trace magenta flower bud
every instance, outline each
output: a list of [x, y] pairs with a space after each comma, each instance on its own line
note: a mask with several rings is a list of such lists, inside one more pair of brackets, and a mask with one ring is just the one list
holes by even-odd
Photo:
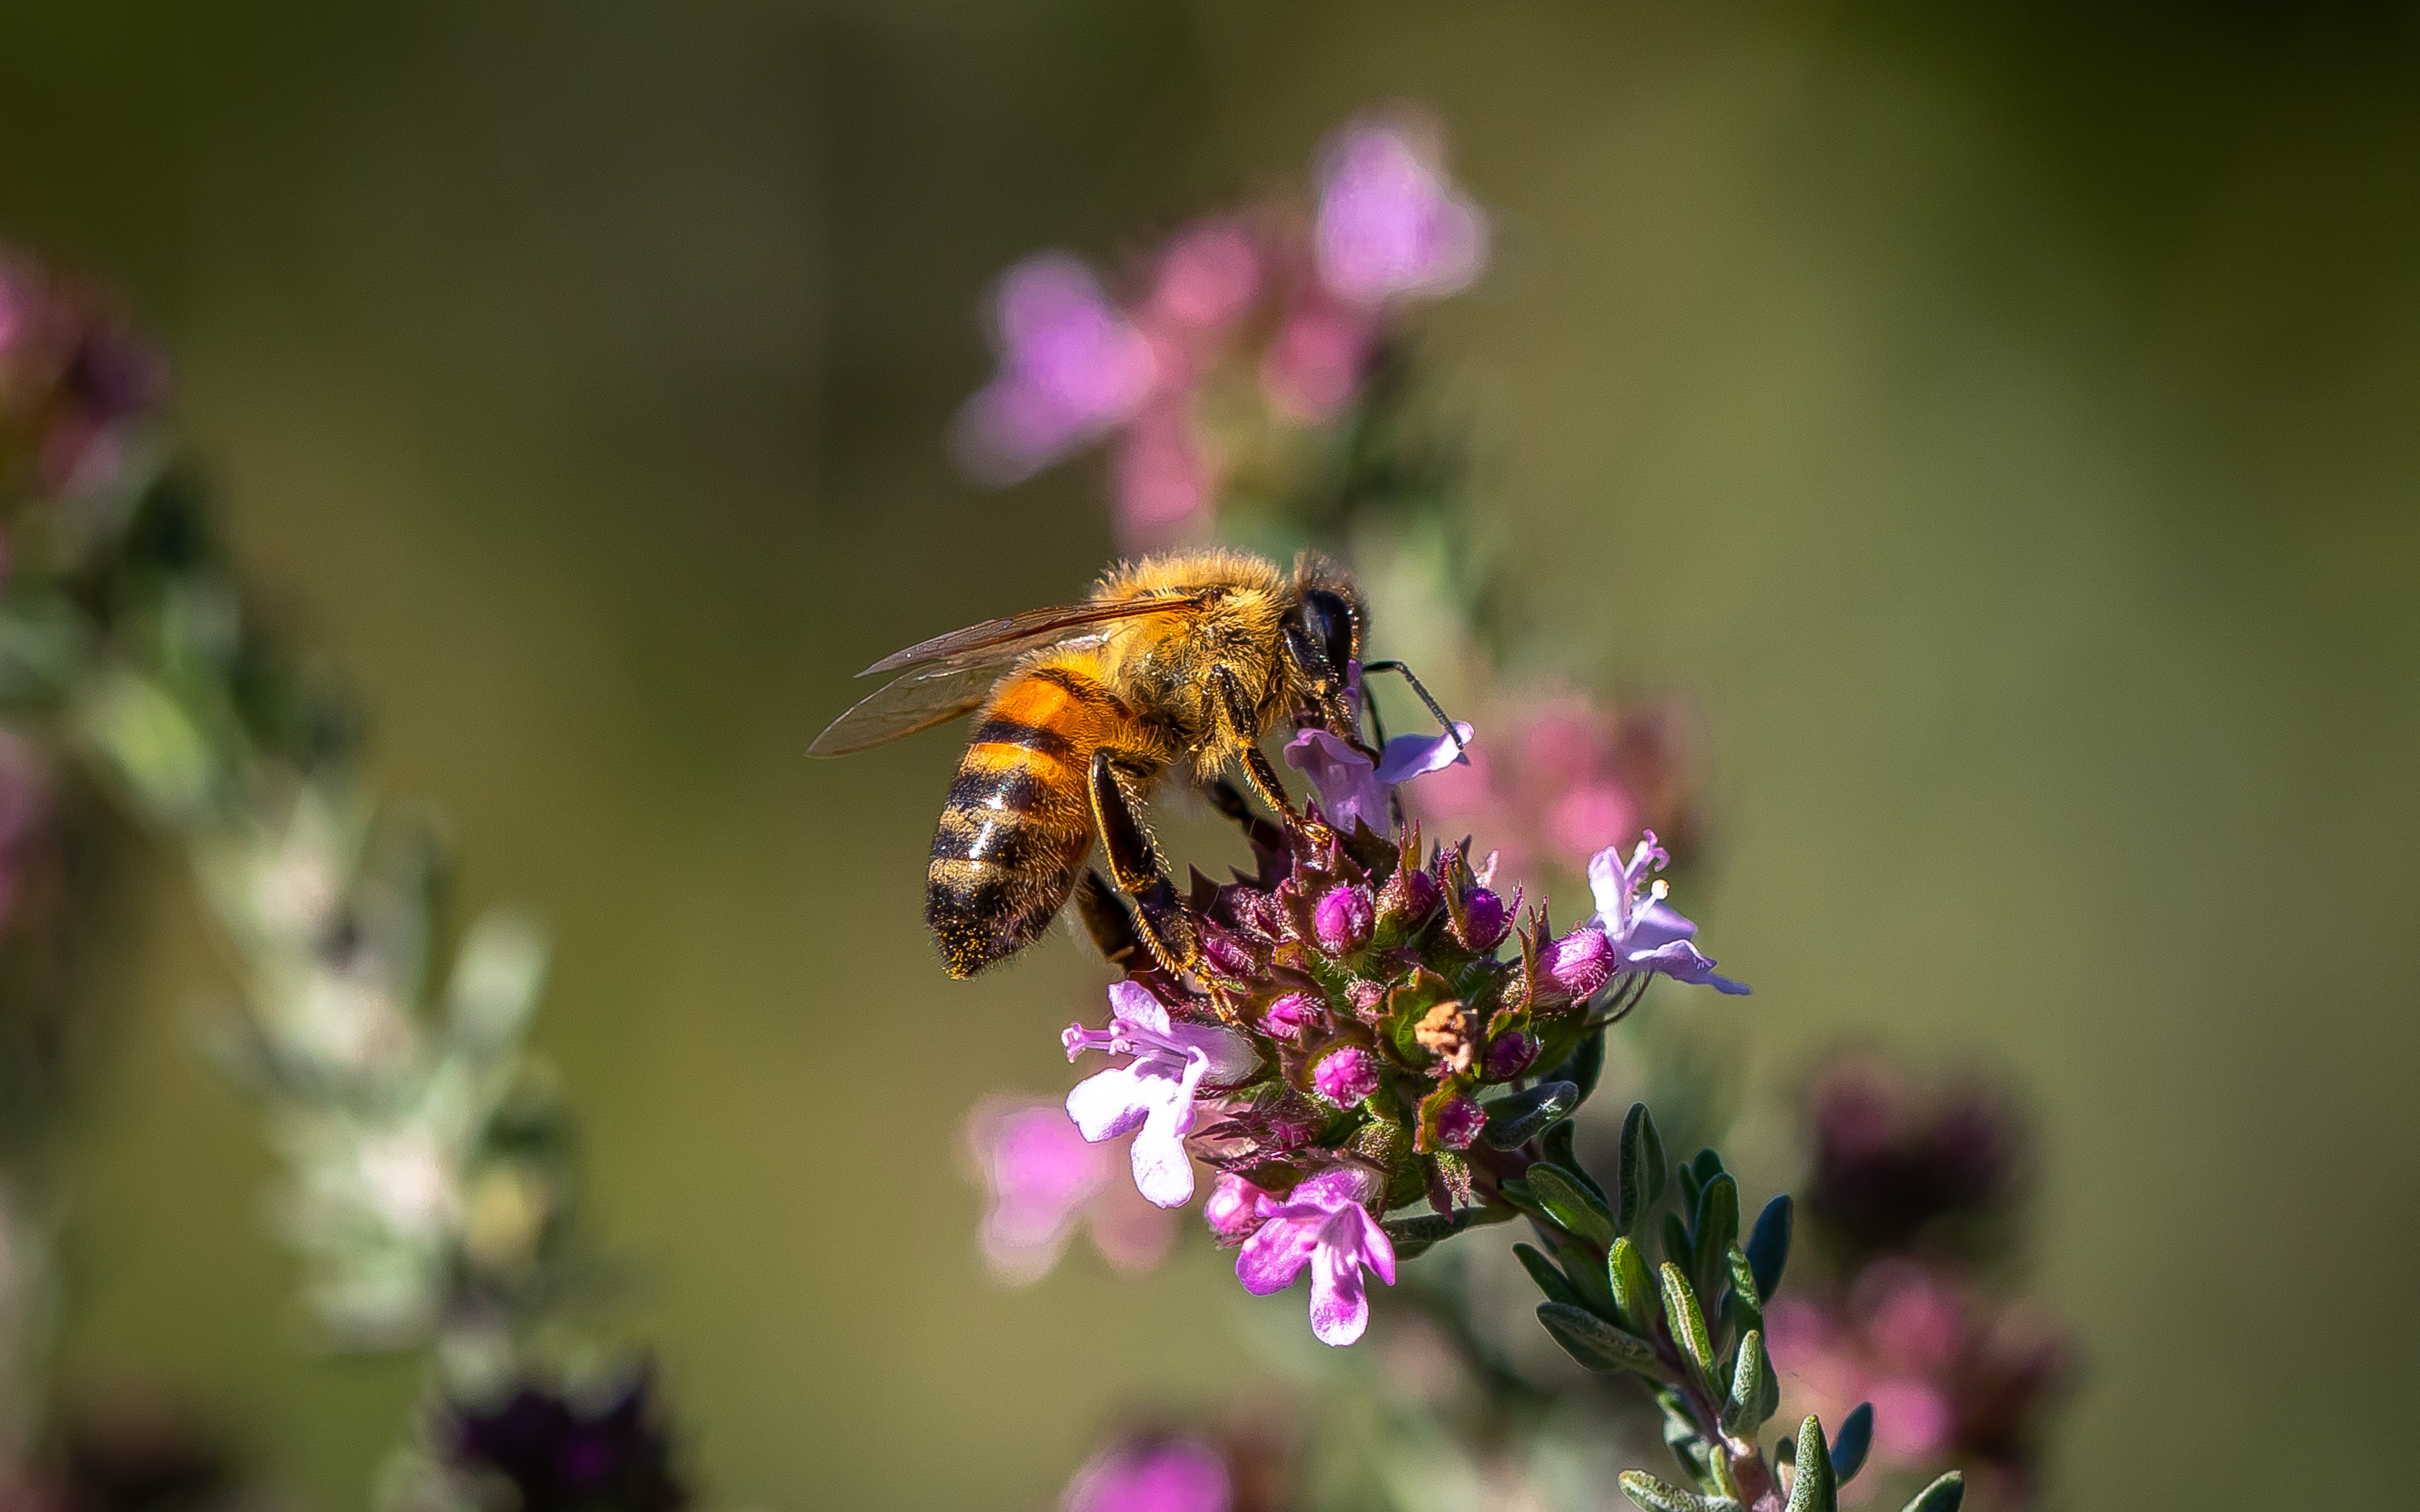
[[1602, 929], [1588, 924], [1547, 945], [1540, 953], [1539, 964], [1542, 982], [1557, 993], [1576, 1000], [1588, 999], [1613, 977], [1617, 964], [1613, 944]]
[[1442, 893], [1436, 879], [1429, 872], [1406, 859], [1376, 899], [1380, 917], [1388, 922], [1415, 926], [1432, 915], [1442, 902]]
[[1262, 1022], [1264, 1029], [1271, 1035], [1298, 1042], [1305, 1029], [1318, 1025], [1325, 1020], [1325, 1007], [1316, 995], [1302, 991], [1282, 995], [1264, 1011]]
[[1485, 1114], [1474, 1100], [1464, 1096], [1456, 1096], [1446, 1103], [1436, 1115], [1435, 1127], [1437, 1142], [1447, 1149], [1459, 1150], [1469, 1148], [1476, 1140], [1485, 1121]]
[[1330, 955], [1347, 955], [1367, 944], [1372, 936], [1375, 916], [1374, 903], [1368, 887], [1357, 885], [1342, 885], [1330, 889], [1316, 904], [1313, 920], [1314, 931], [1321, 948]]
[[1380, 1069], [1376, 1057], [1367, 1049], [1349, 1045], [1334, 1050], [1321, 1059], [1312, 1070], [1312, 1084], [1317, 1092], [1331, 1103], [1347, 1106], [1360, 1102], [1376, 1091], [1380, 1084]]
[[1536, 1060], [1540, 1044], [1534, 1037], [1521, 1031], [1512, 1031], [1496, 1037], [1486, 1047], [1483, 1064], [1486, 1079], [1492, 1082], [1507, 1081], [1526, 1072]]
[[1201, 940], [1203, 960], [1213, 973], [1231, 980], [1248, 981], [1259, 975], [1264, 964], [1248, 944], [1221, 930], [1211, 928], [1202, 931]]
[[1346, 986], [1346, 997], [1357, 1015], [1373, 1022], [1383, 1016], [1388, 995], [1387, 990], [1381, 983], [1364, 979], [1355, 979]]
[[1259, 1203], [1268, 1194], [1239, 1175], [1231, 1172], [1218, 1175], [1203, 1206], [1203, 1218], [1220, 1244], [1239, 1243], [1257, 1230], [1264, 1219]]
[[1464, 901], [1467, 928], [1463, 943], [1470, 949], [1481, 951], [1492, 949], [1505, 936], [1511, 922], [1511, 914], [1502, 898], [1492, 890], [1483, 887], [1472, 888]]

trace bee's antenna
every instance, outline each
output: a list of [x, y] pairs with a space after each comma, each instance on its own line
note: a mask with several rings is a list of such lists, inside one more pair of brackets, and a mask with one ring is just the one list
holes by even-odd
[[1458, 727], [1411, 671], [1400, 660], [1387, 659], [1365, 663], [1362, 669], [1365, 677], [1372, 672], [1391, 671], [1403, 676], [1460, 749], [1465, 746]]

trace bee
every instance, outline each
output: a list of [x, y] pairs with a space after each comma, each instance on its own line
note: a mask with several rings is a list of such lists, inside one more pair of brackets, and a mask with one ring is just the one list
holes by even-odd
[[1132, 903], [1134, 933], [1167, 970], [1191, 970], [1201, 949], [1145, 820], [1149, 799], [1169, 776], [1225, 790], [1221, 807], [1240, 815], [1241, 800], [1222, 779], [1231, 769], [1288, 824], [1303, 824], [1260, 746], [1264, 734], [1287, 718], [1318, 725], [1359, 745], [1359, 726], [1348, 705], [1347, 670], [1360, 659], [1366, 607], [1349, 574], [1326, 558], [1307, 553], [1289, 574], [1263, 558], [1222, 548], [1163, 555], [1109, 570], [1087, 600], [987, 622], [901, 650], [859, 675], [900, 674], [836, 719], [810, 747], [811, 756], [846, 755], [974, 713], [975, 724], [935, 833], [927, 876], [926, 919], [951, 977], [967, 978], [1024, 949], [1046, 931], [1076, 888], [1097, 841], [1117, 892]]

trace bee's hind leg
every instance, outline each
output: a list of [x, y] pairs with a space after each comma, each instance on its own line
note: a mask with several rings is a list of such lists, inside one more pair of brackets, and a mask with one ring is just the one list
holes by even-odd
[[[1138, 811], [1139, 803], [1121, 778], [1113, 751], [1096, 749], [1088, 776], [1088, 788], [1095, 825], [1115, 887], [1135, 904], [1129, 920], [1148, 953], [1170, 974], [1197, 970], [1202, 959], [1197, 932]], [[1233, 1018], [1236, 1011], [1222, 989], [1203, 978], [1221, 1017]], [[1087, 927], [1092, 927], [1092, 898], [1085, 899]]]

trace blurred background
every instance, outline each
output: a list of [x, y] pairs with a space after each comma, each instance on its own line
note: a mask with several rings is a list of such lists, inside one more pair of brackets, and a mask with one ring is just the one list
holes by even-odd
[[[1485, 506], [1531, 548], [1528, 587], [1566, 629], [1569, 669], [1615, 689], [1686, 687], [1704, 715], [1715, 848], [1694, 899], [1757, 996], [1687, 1004], [1751, 1025], [1772, 1087], [1843, 1040], [2009, 1070], [2040, 1119], [2039, 1292], [2077, 1329], [2086, 1369], [2051, 1470], [2059, 1504], [2272, 1505], [2281, 1475], [2322, 1473], [2347, 1503], [2381, 1505], [2403, 1474], [2386, 1430], [2420, 1406], [2410, 1372], [2363, 1365], [2420, 1342], [2388, 1299], [2420, 1229], [2412, 1067], [2420, 1003], [2420, 16], [2400, 6], [1512, 5], [1169, 3], [310, 6], [22, 0], [0, 14], [0, 232], [112, 282], [175, 364], [179, 424], [223, 494], [240, 558], [349, 671], [372, 710], [379, 780], [443, 811], [462, 849], [461, 900], [526, 899], [552, 924], [561, 963], [538, 1030], [580, 1112], [599, 1228], [635, 1265], [632, 1335], [653, 1340], [704, 1496], [722, 1507], [1042, 1505], [1111, 1416], [1147, 1403], [1218, 1402], [1252, 1369], [1222, 1261], [1201, 1246], [1144, 1281], [1115, 1280], [1087, 1253], [1030, 1291], [982, 1280], [958, 1123], [984, 1090], [1064, 1086], [1055, 1030], [1095, 1002], [1102, 970], [1064, 939], [971, 985], [943, 980], [918, 919], [924, 848], [957, 747], [942, 734], [829, 765], [800, 756], [872, 658], [956, 624], [1076, 595], [1112, 550], [1096, 472], [1078, 466], [995, 495], [957, 478], [942, 433], [990, 367], [976, 312], [989, 279], [1036, 245], [1101, 256], [1202, 207], [1294, 179], [1328, 127], [1374, 101], [1431, 106], [1500, 239], [1489, 282], [1430, 323], [1425, 351], [1468, 426]], [[417, 1387], [411, 1365], [310, 1359], [260, 1198], [273, 1165], [254, 1120], [192, 1052], [188, 1009], [224, 972], [171, 868], [144, 883], [105, 1077], [78, 1114], [64, 1368], [70, 1381], [146, 1381], [209, 1404], [304, 1502], [351, 1507]]]

